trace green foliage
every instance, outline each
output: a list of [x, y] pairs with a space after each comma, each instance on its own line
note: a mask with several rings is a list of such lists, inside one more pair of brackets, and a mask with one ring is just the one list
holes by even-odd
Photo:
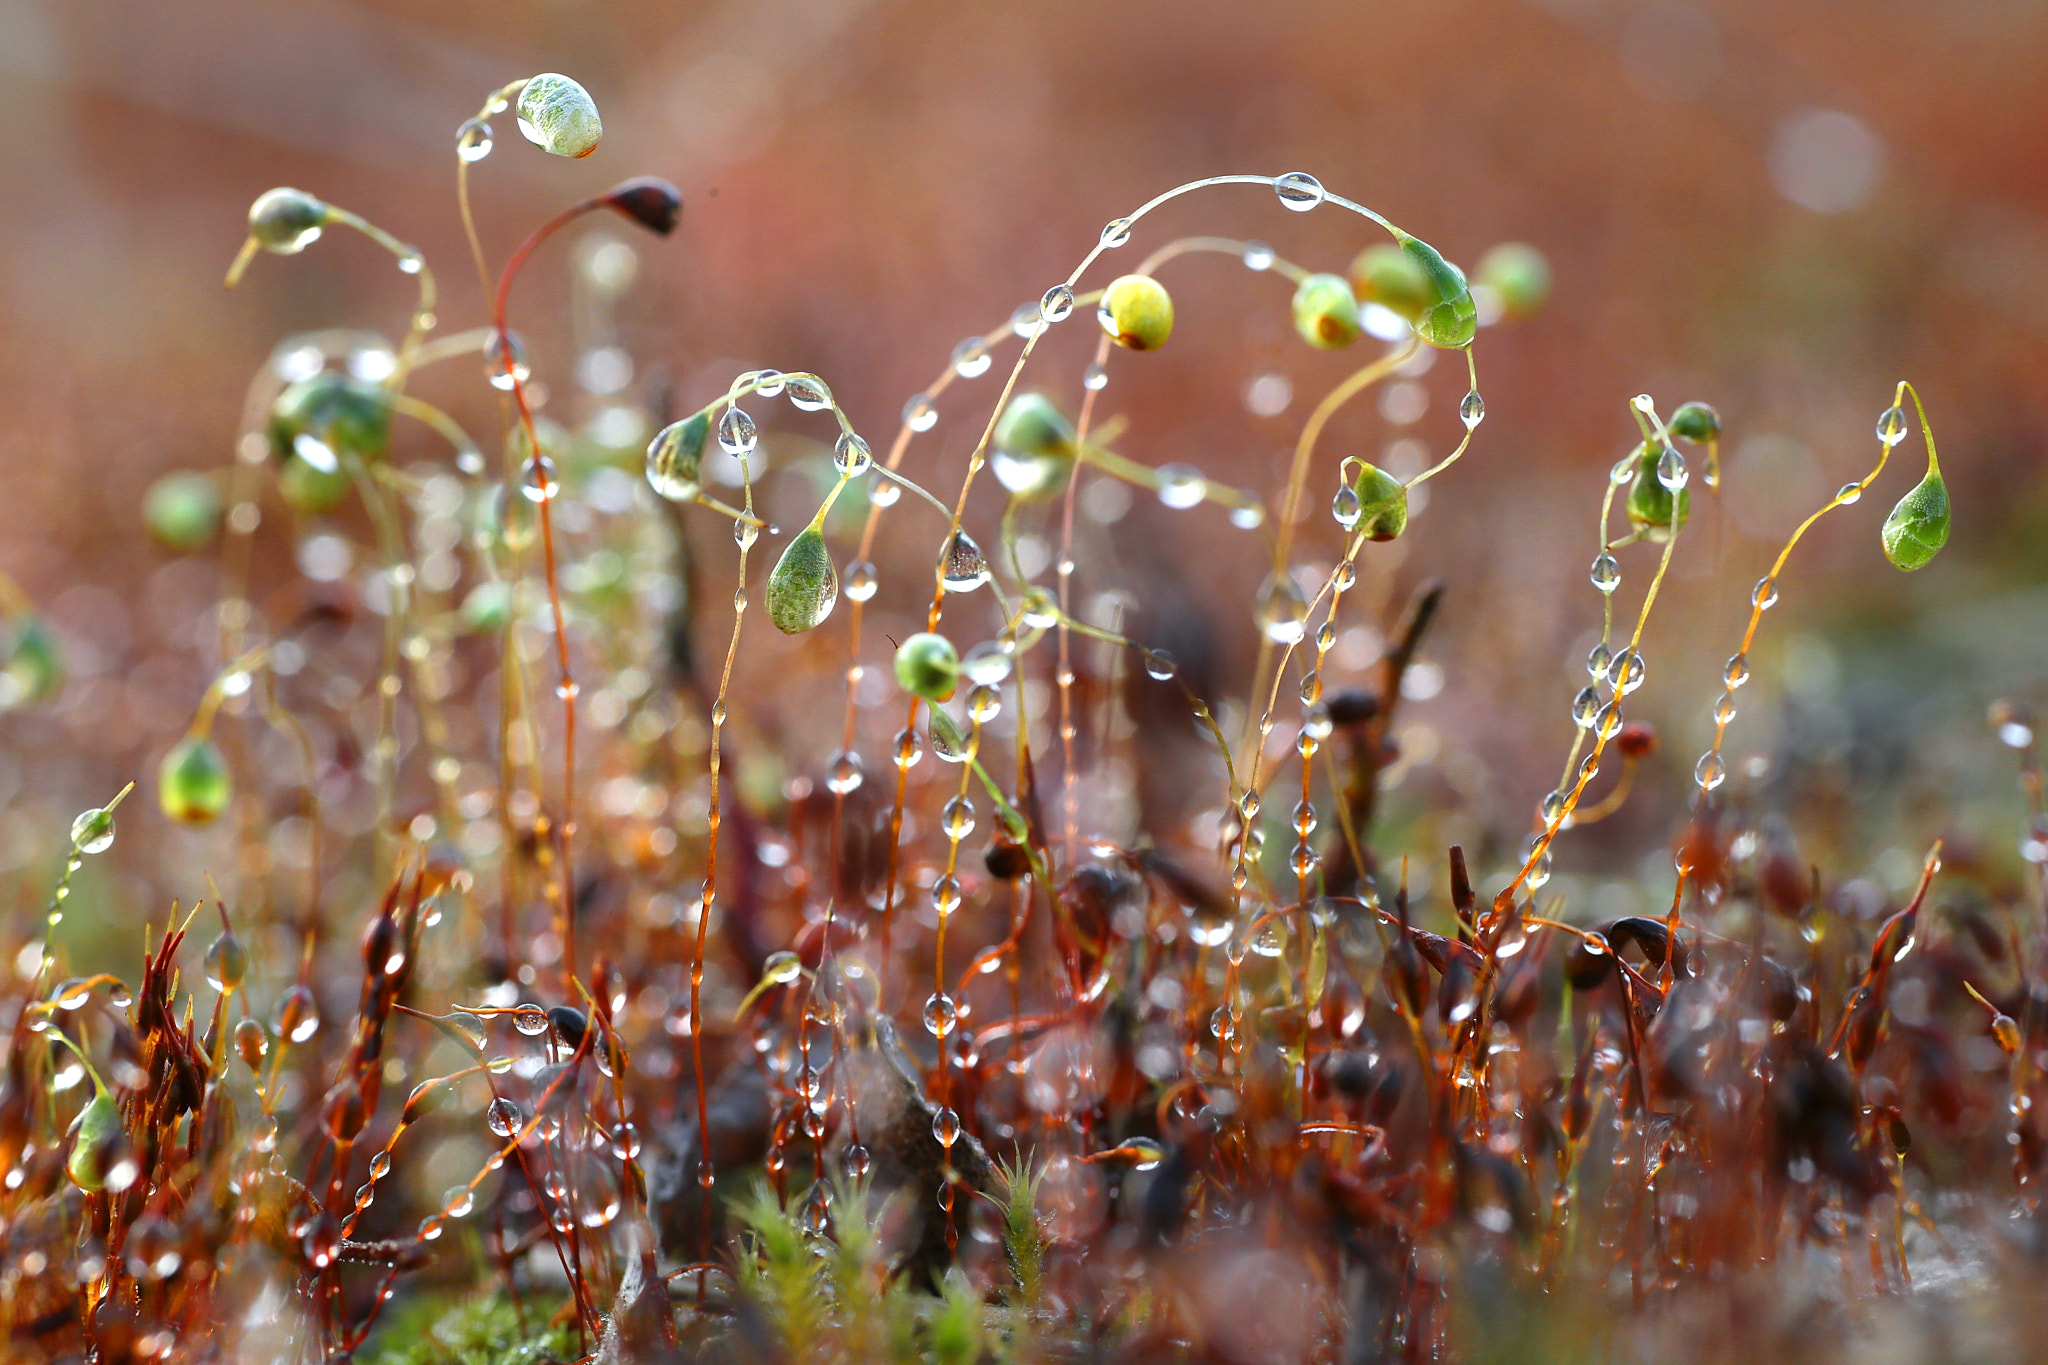
[[428, 1296], [407, 1305], [383, 1323], [366, 1350], [357, 1356], [358, 1365], [539, 1365], [575, 1358], [573, 1327], [547, 1325], [553, 1306], [535, 1298], [525, 1303], [523, 1315], [506, 1294], [498, 1292], [457, 1300]]

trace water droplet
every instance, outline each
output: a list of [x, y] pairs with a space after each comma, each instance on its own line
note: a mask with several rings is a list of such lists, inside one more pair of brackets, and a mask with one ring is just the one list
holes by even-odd
[[1659, 482], [1665, 489], [1675, 492], [1682, 490], [1688, 482], [1689, 475], [1685, 459], [1674, 447], [1666, 446], [1659, 457], [1656, 468], [1656, 475]]
[[488, 381], [493, 387], [503, 391], [510, 391], [518, 384], [523, 384], [531, 374], [523, 343], [517, 333], [500, 333], [493, 330], [484, 347], [484, 359]]
[[100, 807], [82, 813], [74, 820], [70, 833], [72, 843], [81, 853], [98, 854], [110, 847], [114, 839], [115, 827], [112, 814]]
[[550, 501], [559, 494], [560, 486], [554, 463], [549, 457], [543, 455], [526, 464], [521, 485], [522, 495], [530, 502], [537, 504]]
[[859, 560], [848, 567], [843, 588], [844, 595], [852, 601], [865, 602], [874, 596], [878, 587], [878, 573], [876, 567], [871, 561]]
[[980, 337], [969, 337], [957, 344], [952, 352], [951, 363], [955, 374], [964, 379], [973, 379], [985, 374], [992, 366], [992, 359]]
[[1249, 241], [1244, 244], [1242, 255], [1243, 264], [1250, 270], [1262, 272], [1268, 270], [1273, 266], [1276, 258], [1274, 250], [1266, 243], [1255, 241]]
[[1257, 601], [1256, 618], [1261, 630], [1271, 642], [1282, 645], [1296, 644], [1305, 638], [1308, 604], [1304, 595], [1291, 576], [1283, 572], [1270, 575], [1261, 589]]
[[1047, 290], [1041, 299], [1039, 306], [1040, 315], [1047, 324], [1056, 323], [1064, 320], [1072, 314], [1075, 302], [1073, 290], [1067, 284], [1058, 284]]
[[1612, 656], [1608, 646], [1604, 642], [1595, 646], [1589, 653], [1586, 666], [1588, 674], [1597, 680], [1605, 676], [1611, 666]]
[[1604, 594], [1612, 594], [1617, 588], [1620, 581], [1620, 572], [1618, 562], [1612, 554], [1603, 550], [1592, 563], [1590, 574], [1590, 581], [1595, 588]]
[[789, 377], [774, 369], [762, 369], [740, 377], [734, 389], [752, 386], [755, 393], [764, 398], [773, 398], [781, 395], [789, 382]]
[[1326, 197], [1326, 190], [1315, 177], [1304, 172], [1294, 171], [1278, 176], [1273, 183], [1276, 194], [1284, 207], [1297, 212], [1306, 212], [1320, 205]]
[[971, 799], [956, 795], [947, 802], [942, 813], [943, 826], [949, 838], [957, 842], [971, 834], [976, 824], [976, 809]]
[[295, 1044], [304, 1043], [317, 1033], [321, 1021], [313, 994], [306, 986], [296, 984], [286, 990], [281, 997], [274, 1022], [273, 1032]]
[[1103, 227], [1099, 240], [1101, 246], [1106, 249], [1120, 248], [1129, 242], [1133, 226], [1132, 220], [1128, 218], [1118, 218], [1112, 220]]
[[1104, 389], [1108, 382], [1108, 373], [1104, 364], [1091, 362], [1083, 371], [1082, 382], [1085, 389], [1098, 392]]
[[1906, 415], [1900, 406], [1894, 405], [1883, 412], [1878, 420], [1876, 428], [1878, 439], [1888, 447], [1897, 445], [1905, 436], [1907, 424]]
[[1850, 505], [1858, 501], [1862, 495], [1863, 487], [1860, 482], [1851, 482], [1843, 485], [1838, 491], [1834, 500], [1840, 505]]
[[[493, 1101], [487, 1109], [486, 1122], [491, 1132], [502, 1138], [508, 1138], [518, 1131], [523, 1121], [523, 1117], [517, 1104], [510, 1099], [502, 1096]], [[545, 1027], [545, 1016], [542, 1023]]]
[[1000, 642], [988, 641], [972, 647], [963, 658], [962, 669], [972, 682], [980, 684], [999, 684], [1009, 677], [1013, 668], [1011, 653]]
[[1571, 710], [1572, 719], [1579, 729], [1589, 729], [1593, 724], [1601, 704], [1598, 689], [1589, 685], [1581, 690], [1574, 699]]
[[457, 136], [457, 154], [462, 161], [474, 163], [489, 155], [494, 145], [494, 133], [489, 123], [481, 118], [471, 118], [460, 125]]
[[948, 994], [936, 993], [928, 998], [924, 1005], [923, 1018], [926, 1029], [936, 1037], [943, 1038], [952, 1032], [957, 1025], [958, 1015], [956, 1002]]
[[942, 575], [942, 585], [947, 592], [960, 593], [972, 591], [990, 580], [991, 575], [985, 559], [977, 543], [962, 530], [956, 530], [948, 543]]
[[1554, 790], [1544, 796], [1539, 803], [1538, 812], [1540, 821], [1547, 826], [1556, 824], [1563, 813], [1566, 799], [1565, 793]]
[[828, 790], [841, 795], [857, 790], [864, 780], [864, 767], [858, 754], [849, 750], [840, 750], [828, 764], [826, 783]]
[[1694, 779], [1703, 792], [1711, 792], [1723, 783], [1726, 773], [1725, 764], [1719, 752], [1711, 750], [1702, 755], [1695, 768]]
[[959, 1138], [962, 1128], [960, 1117], [951, 1107], [943, 1107], [938, 1110], [933, 1120], [933, 1134], [943, 1147], [950, 1149]]
[[967, 708], [971, 718], [985, 724], [999, 716], [1001, 709], [1000, 694], [993, 685], [981, 684], [973, 687], [968, 694]]
[[1619, 695], [1627, 695], [1641, 686], [1646, 677], [1646, 664], [1639, 652], [1633, 648], [1625, 648], [1614, 660], [1608, 674], [1609, 683]]
[[908, 770], [919, 762], [923, 753], [921, 741], [913, 729], [905, 729], [898, 732], [895, 740], [894, 753], [894, 763], [902, 770]]
[[844, 1151], [841, 1158], [842, 1168], [849, 1179], [856, 1180], [865, 1179], [871, 1168], [871, 1154], [864, 1145], [856, 1143], [848, 1146]]
[[1468, 392], [1461, 401], [1459, 411], [1461, 422], [1468, 431], [1473, 430], [1484, 420], [1486, 410], [1484, 400], [1477, 390], [1473, 389]]
[[1751, 676], [1745, 653], [1737, 653], [1729, 658], [1724, 668], [1724, 683], [1731, 691], [1741, 687]]
[[755, 424], [749, 415], [742, 409], [732, 405], [723, 413], [717, 425], [717, 439], [720, 446], [727, 454], [739, 458], [753, 454], [758, 445], [758, 432]]
[[450, 1218], [463, 1218], [473, 1211], [475, 1203], [474, 1192], [468, 1185], [458, 1185], [449, 1188], [443, 1195], [443, 1216]]
[[1038, 335], [1044, 331], [1046, 324], [1041, 314], [1040, 305], [1035, 302], [1021, 304], [1013, 311], [1010, 321], [1011, 330], [1018, 337], [1027, 340]]
[[1713, 715], [1717, 723], [1724, 726], [1731, 722], [1737, 713], [1733, 694], [1725, 691], [1714, 704]]
[[1617, 701], [1608, 701], [1596, 714], [1594, 728], [1598, 737], [1602, 739], [1611, 738], [1619, 729], [1623, 721]]
[[1168, 464], [1157, 469], [1157, 495], [1161, 503], [1172, 509], [1183, 510], [1196, 506], [1206, 498], [1208, 486], [1205, 476], [1191, 466], [1183, 464]]
[[1164, 651], [1148, 650], [1144, 656], [1144, 665], [1149, 676], [1158, 681], [1171, 680], [1177, 673], [1177, 664], [1173, 657]]
[[866, 474], [873, 465], [872, 452], [867, 442], [855, 433], [843, 431], [834, 446], [834, 464], [842, 475], [851, 478]]
[[834, 398], [827, 384], [818, 376], [807, 372], [792, 374], [786, 377], [787, 394], [792, 405], [802, 411], [821, 411], [833, 407]]
[[1362, 503], [1355, 489], [1350, 485], [1341, 486], [1332, 499], [1331, 510], [1332, 519], [1345, 531], [1353, 530], [1362, 516]]
[[921, 433], [929, 431], [936, 424], [938, 416], [931, 397], [928, 393], [917, 393], [905, 402], [902, 412], [902, 423], [913, 432]]
[[1755, 607], [1759, 610], [1768, 610], [1778, 601], [1778, 592], [1774, 577], [1766, 576], [1758, 581], [1753, 591], [1752, 600]]

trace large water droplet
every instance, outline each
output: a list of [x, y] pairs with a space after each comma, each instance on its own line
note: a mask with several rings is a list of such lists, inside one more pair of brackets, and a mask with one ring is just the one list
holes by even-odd
[[457, 154], [462, 161], [474, 163], [489, 155], [494, 145], [494, 134], [490, 124], [481, 118], [472, 118], [459, 125], [457, 137]]
[[1590, 581], [1595, 588], [1604, 594], [1612, 594], [1620, 583], [1620, 572], [1617, 559], [1610, 553], [1603, 550], [1592, 563], [1590, 574]]
[[1888, 447], [1897, 445], [1905, 436], [1907, 424], [1906, 415], [1900, 406], [1894, 405], [1883, 412], [1878, 420], [1876, 428], [1878, 439]]
[[821, 411], [833, 407], [834, 399], [829, 387], [819, 376], [809, 373], [797, 373], [786, 376], [787, 395], [793, 406], [804, 411]]
[[1183, 464], [1168, 464], [1157, 469], [1157, 496], [1163, 505], [1178, 510], [1190, 509], [1202, 502], [1207, 494], [1208, 484], [1204, 475], [1191, 466]]
[[1656, 468], [1657, 479], [1664, 488], [1676, 493], [1686, 487], [1689, 476], [1687, 466], [1683, 456], [1674, 447], [1666, 446], [1659, 457]]
[[739, 458], [751, 455], [758, 447], [758, 433], [755, 423], [745, 411], [732, 405], [721, 415], [717, 428], [717, 439], [720, 446], [727, 454]]
[[1283, 572], [1270, 575], [1260, 590], [1256, 610], [1256, 619], [1263, 634], [1275, 644], [1290, 645], [1300, 642], [1305, 636], [1308, 602], [1292, 576]]
[[1067, 284], [1058, 284], [1047, 290], [1043, 296], [1039, 305], [1041, 317], [1048, 323], [1057, 323], [1071, 316], [1075, 302], [1073, 290]]
[[988, 582], [991, 575], [985, 559], [977, 543], [962, 530], [956, 530], [948, 543], [942, 575], [942, 585], [946, 591], [958, 593], [971, 591]]
[[843, 432], [835, 443], [834, 454], [834, 464], [841, 474], [847, 477], [857, 477], [868, 472], [873, 463], [872, 452], [867, 442], [855, 433]]
[[1123, 246], [1129, 241], [1133, 226], [1132, 220], [1128, 218], [1118, 218], [1110, 221], [1102, 230], [1099, 241], [1101, 246], [1106, 249], [1113, 249]]
[[1274, 189], [1282, 205], [1292, 211], [1305, 212], [1313, 209], [1325, 201], [1326, 191], [1315, 177], [1305, 172], [1294, 171], [1283, 174], [1274, 180]]
[[1461, 422], [1468, 431], [1475, 429], [1484, 419], [1486, 410], [1484, 400], [1477, 390], [1473, 389], [1468, 392], [1461, 401], [1459, 411]]

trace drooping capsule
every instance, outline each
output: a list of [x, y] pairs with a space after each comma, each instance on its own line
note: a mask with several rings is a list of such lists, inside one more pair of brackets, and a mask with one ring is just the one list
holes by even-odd
[[204, 548], [217, 534], [222, 514], [222, 500], [219, 488], [210, 476], [194, 473], [172, 473], [157, 479], [145, 494], [143, 509], [144, 522], [152, 537], [167, 550], [187, 552]]
[[1950, 528], [1951, 510], [1945, 482], [1937, 466], [1930, 460], [1930, 466], [1922, 481], [1901, 499], [1888, 516], [1880, 533], [1886, 557], [1900, 570], [1911, 571], [1925, 566], [1945, 544]]
[[1169, 295], [1158, 281], [1149, 275], [1132, 274], [1115, 279], [1104, 291], [1098, 311], [1098, 318], [1105, 332], [1120, 345], [1129, 349], [1143, 351], [1160, 349], [1170, 337], [1174, 322], [1174, 309]]
[[685, 502], [696, 499], [702, 490], [702, 462], [710, 431], [709, 415], [701, 412], [664, 428], [649, 442], [645, 458], [645, 473], [650, 486], [661, 496], [672, 501]]
[[117, 1103], [111, 1095], [101, 1089], [82, 1110], [74, 1126], [72, 1150], [66, 1161], [66, 1174], [76, 1187], [88, 1193], [97, 1193], [106, 1188], [108, 1169], [115, 1151], [126, 1138]]
[[1358, 474], [1351, 487], [1358, 500], [1360, 514], [1356, 529], [1373, 542], [1386, 542], [1398, 538], [1404, 531], [1408, 515], [1407, 487], [1384, 470], [1369, 463], [1362, 463]]
[[1292, 310], [1295, 328], [1310, 344], [1323, 349], [1339, 349], [1356, 341], [1361, 331], [1357, 300], [1349, 283], [1341, 275], [1311, 274], [1302, 280], [1293, 297]]
[[52, 699], [62, 687], [65, 671], [62, 651], [56, 636], [41, 615], [28, 613], [0, 625], [0, 710], [36, 705]]
[[792, 539], [769, 576], [767, 587], [767, 612], [770, 620], [783, 634], [794, 635], [813, 629], [829, 616], [838, 597], [838, 576], [820, 528], [813, 524]]
[[600, 198], [602, 203], [659, 236], [670, 236], [680, 223], [683, 207], [681, 193], [671, 182], [655, 177], [635, 177], [616, 186]]
[[277, 254], [296, 254], [316, 240], [332, 217], [331, 207], [310, 194], [289, 187], [279, 187], [265, 192], [254, 201], [249, 212], [249, 236], [259, 247]]
[[1666, 426], [1671, 435], [1699, 444], [1717, 441], [1721, 434], [1721, 422], [1716, 410], [1705, 402], [1691, 401], [1683, 404], [1673, 412]]
[[1428, 277], [1417, 259], [1395, 244], [1381, 243], [1363, 249], [1351, 263], [1349, 275], [1360, 302], [1377, 304], [1412, 322], [1430, 304], [1432, 296]]
[[225, 811], [232, 794], [232, 784], [225, 758], [209, 738], [193, 735], [181, 740], [165, 757], [159, 771], [159, 800], [165, 815], [177, 823], [197, 827], [211, 823]]
[[528, 79], [520, 95], [517, 108], [519, 131], [531, 142], [554, 155], [576, 158], [588, 156], [596, 147], [602, 135], [602, 124], [593, 99], [577, 81], [556, 73], [544, 73]]
[[1543, 253], [1531, 245], [1508, 241], [1492, 247], [1480, 258], [1475, 270], [1475, 279], [1492, 291], [1500, 302], [1502, 314], [1509, 318], [1524, 318], [1538, 310], [1547, 299], [1551, 288], [1551, 268]]
[[1398, 237], [1400, 248], [1420, 267], [1428, 285], [1427, 299], [1418, 315], [1411, 320], [1417, 336], [1430, 345], [1446, 349], [1459, 349], [1470, 345], [1476, 333], [1477, 313], [1464, 273], [1431, 246], [1417, 238], [1403, 234]]
[[1638, 450], [1636, 471], [1628, 493], [1625, 506], [1627, 518], [1632, 528], [1645, 540], [1659, 542], [1667, 540], [1675, 530], [1685, 526], [1690, 514], [1690, 490], [1683, 488], [1673, 491], [1659, 477], [1658, 470], [1664, 449], [1656, 441], [1645, 441]]
[[951, 641], [935, 633], [921, 632], [908, 637], [898, 649], [895, 660], [895, 672], [900, 685], [907, 691], [932, 702], [945, 701], [951, 697], [956, 687], [960, 671], [959, 657]]
[[344, 455], [367, 459], [382, 453], [387, 443], [391, 411], [390, 396], [383, 388], [340, 371], [323, 371], [287, 386], [272, 403], [267, 432], [274, 457], [287, 463], [295, 456], [323, 474], [336, 472]]

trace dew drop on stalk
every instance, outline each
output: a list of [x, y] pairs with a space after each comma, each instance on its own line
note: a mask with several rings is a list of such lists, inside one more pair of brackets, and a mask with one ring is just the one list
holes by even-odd
[[1673, 447], [1667, 445], [1659, 456], [1656, 468], [1657, 479], [1664, 488], [1675, 493], [1686, 487], [1689, 477], [1687, 466], [1683, 456]]
[[1262, 632], [1271, 642], [1284, 646], [1295, 644], [1305, 638], [1308, 602], [1291, 575], [1280, 572], [1270, 575], [1260, 590], [1255, 617]]
[[1013, 664], [1010, 652], [996, 641], [986, 641], [968, 650], [962, 661], [962, 670], [972, 683], [992, 685], [1005, 681], [1012, 674]]
[[503, 1096], [493, 1100], [486, 1112], [486, 1123], [491, 1132], [502, 1138], [512, 1136], [521, 1126], [523, 1117], [517, 1103]]
[[549, 1024], [546, 1012], [536, 1004], [526, 1003], [516, 1007], [512, 1014], [512, 1021], [516, 1030], [526, 1036], [540, 1036], [548, 1031]]
[[1736, 706], [1732, 693], [1724, 692], [1715, 703], [1713, 710], [1713, 716], [1718, 723], [1724, 726], [1733, 720], [1736, 714]]
[[1563, 813], [1566, 797], [1564, 793], [1554, 790], [1543, 797], [1538, 808], [1539, 819], [1547, 826], [1556, 823]]
[[[733, 522], [733, 534], [736, 545], [743, 550], [749, 550], [757, 542], [761, 529], [753, 520], [738, 519]], [[743, 608], [745, 604], [745, 592], [743, 587], [735, 595], [735, 608]]]
[[954, 373], [962, 379], [973, 379], [985, 374], [992, 366], [992, 359], [981, 337], [970, 337], [957, 344], [952, 353], [951, 362]]
[[1274, 250], [1266, 242], [1250, 241], [1244, 244], [1242, 255], [1243, 264], [1250, 270], [1262, 272], [1271, 269], [1276, 259]]
[[1589, 685], [1581, 690], [1573, 700], [1571, 711], [1572, 718], [1576, 726], [1582, 730], [1591, 728], [1600, 708], [1600, 696], [1597, 688]]
[[[524, 383], [530, 376], [524, 345], [518, 334], [493, 331], [485, 343], [484, 358], [488, 381], [493, 387], [503, 391], [511, 391], [519, 383]], [[509, 350], [509, 372], [507, 357]]]
[[871, 1155], [863, 1144], [855, 1143], [848, 1146], [841, 1155], [842, 1170], [850, 1180], [862, 1180], [868, 1175], [871, 1168]]
[[1295, 212], [1308, 212], [1324, 202], [1327, 192], [1315, 177], [1305, 172], [1294, 171], [1276, 177], [1273, 183], [1276, 194], [1283, 206]]
[[951, 1107], [943, 1107], [938, 1110], [933, 1120], [933, 1134], [943, 1147], [950, 1149], [959, 1139], [962, 1129], [960, 1116]]
[[103, 809], [97, 808], [82, 813], [74, 820], [70, 833], [71, 840], [81, 853], [98, 854], [110, 847], [114, 839], [115, 829], [112, 814]]
[[1040, 334], [1045, 328], [1046, 324], [1041, 313], [1039, 303], [1029, 302], [1018, 306], [1013, 312], [1010, 321], [1010, 328], [1017, 337], [1027, 340]]
[[280, 1000], [275, 1019], [273, 1033], [289, 1039], [294, 1044], [306, 1042], [317, 1033], [321, 1023], [316, 1002], [309, 988], [296, 984], [286, 990]]
[[1100, 363], [1091, 362], [1083, 371], [1082, 382], [1085, 389], [1092, 391], [1100, 391], [1105, 388], [1108, 382], [1107, 367]]
[[1173, 678], [1177, 671], [1177, 664], [1173, 657], [1164, 651], [1148, 650], [1144, 656], [1144, 665], [1149, 677], [1159, 681], [1166, 681]]
[[902, 423], [913, 432], [921, 433], [929, 431], [936, 424], [938, 415], [930, 394], [921, 392], [907, 400], [902, 410]]
[[1168, 464], [1157, 469], [1157, 495], [1161, 503], [1172, 509], [1183, 510], [1197, 506], [1207, 495], [1207, 480], [1199, 471], [1186, 464]]
[[1611, 594], [1616, 590], [1620, 582], [1620, 571], [1617, 559], [1610, 553], [1603, 550], [1592, 563], [1590, 574], [1590, 581], [1595, 588], [1604, 594]]
[[529, 460], [524, 467], [521, 485], [522, 495], [529, 501], [536, 504], [549, 502], [559, 494], [560, 487], [555, 465], [549, 457], [542, 455], [536, 460]]
[[763, 369], [742, 376], [736, 387], [752, 386], [755, 393], [764, 398], [773, 398], [781, 395], [789, 382], [789, 378], [779, 371], [771, 369]]
[[1646, 676], [1646, 664], [1639, 652], [1633, 648], [1625, 648], [1614, 660], [1608, 675], [1610, 684], [1618, 694], [1627, 695], [1641, 686]]
[[756, 426], [749, 414], [736, 406], [729, 406], [721, 416], [717, 425], [717, 439], [721, 448], [729, 455], [739, 458], [751, 455], [758, 447], [758, 434]]
[[450, 1218], [463, 1218], [473, 1211], [475, 1202], [473, 1190], [464, 1184], [449, 1188], [443, 1195], [443, 1216]]
[[843, 431], [834, 446], [834, 463], [839, 472], [846, 477], [857, 477], [868, 472], [873, 463], [872, 452], [867, 442], [855, 433]]
[[989, 581], [991, 575], [984, 556], [977, 543], [963, 530], [955, 530], [947, 546], [942, 574], [942, 585], [946, 591], [956, 593], [973, 591]]
[[1059, 323], [1072, 315], [1075, 303], [1074, 291], [1067, 284], [1058, 284], [1047, 290], [1040, 300], [1039, 308], [1041, 316], [1046, 323]]
[[1753, 603], [1758, 610], [1768, 610], [1778, 601], [1778, 592], [1775, 577], [1767, 576], [1758, 581], [1753, 591], [1752, 598]]
[[817, 375], [805, 372], [788, 375], [785, 381], [788, 398], [793, 406], [803, 411], [822, 411], [833, 406], [834, 398], [825, 381]]
[[1469, 391], [1460, 402], [1459, 413], [1461, 421], [1468, 431], [1474, 430], [1484, 419], [1486, 410], [1484, 400], [1475, 388]]
[[924, 1005], [923, 1018], [926, 1029], [936, 1037], [943, 1038], [950, 1034], [957, 1025], [958, 1017], [957, 1005], [950, 995], [936, 992], [928, 998]]
[[479, 161], [489, 155], [494, 145], [494, 134], [490, 124], [481, 118], [472, 118], [459, 125], [457, 137], [457, 154], [462, 161], [473, 163]]
[[916, 765], [922, 757], [922, 744], [914, 729], [905, 729], [898, 732], [895, 742], [894, 760], [899, 769], [906, 770]]
[[391, 1165], [391, 1157], [387, 1151], [378, 1151], [370, 1160], [368, 1167], [368, 1173], [372, 1181], [383, 1179], [389, 1172]]
[[1608, 646], [1604, 642], [1595, 646], [1589, 653], [1586, 666], [1588, 674], [1597, 680], [1605, 677], [1611, 665], [1612, 656]]
[[1354, 529], [1361, 518], [1363, 510], [1361, 500], [1352, 486], [1347, 485], [1340, 488], [1333, 497], [1331, 505], [1331, 517], [1345, 532]]
[[1883, 412], [1878, 420], [1876, 428], [1878, 439], [1888, 447], [1897, 445], [1904, 438], [1907, 421], [1905, 412], [1898, 406], [1894, 405]]
[[1608, 701], [1596, 714], [1594, 727], [1597, 734], [1602, 739], [1611, 738], [1623, 723], [1617, 701]]
[[1861, 483], [1852, 481], [1843, 485], [1835, 496], [1836, 503], [1840, 505], [1849, 505], [1859, 501], [1863, 491]]
[[1703, 792], [1711, 792], [1722, 784], [1726, 776], [1725, 764], [1719, 752], [1710, 750], [1702, 755], [1694, 770], [1694, 779]]
[[1103, 227], [1099, 240], [1102, 248], [1113, 249], [1128, 244], [1133, 228], [1132, 220], [1128, 218], [1118, 218], [1112, 220]]
[[869, 560], [859, 560], [848, 566], [842, 591], [849, 600], [864, 602], [874, 597], [878, 587], [878, 573], [875, 565]]

